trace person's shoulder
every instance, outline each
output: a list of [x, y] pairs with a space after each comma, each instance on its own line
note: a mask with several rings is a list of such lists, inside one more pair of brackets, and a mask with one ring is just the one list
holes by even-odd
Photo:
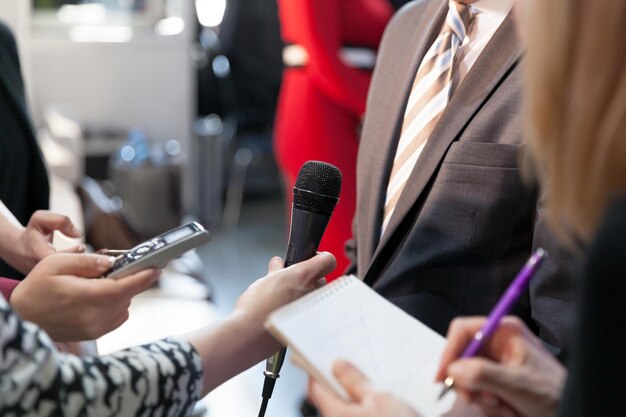
[[3, 39], [6, 38], [13, 38], [13, 34], [12, 31], [7, 24], [2, 21], [0, 21], [0, 35]]
[[12, 30], [4, 22], [0, 21], [0, 44], [5, 45], [7, 45], [14, 49], [15, 49], [16, 44], [15, 43], [15, 39]]
[[420, 22], [427, 21], [435, 18], [438, 11], [444, 0], [414, 0], [404, 5], [395, 13], [387, 26], [387, 36], [392, 35], [406, 37], [407, 31], [408, 31], [419, 26]]
[[403, 20], [419, 18], [423, 18], [426, 13], [430, 14], [428, 12], [442, 3], [442, 0], [414, 0], [404, 5], [396, 12], [394, 16], [394, 20]]

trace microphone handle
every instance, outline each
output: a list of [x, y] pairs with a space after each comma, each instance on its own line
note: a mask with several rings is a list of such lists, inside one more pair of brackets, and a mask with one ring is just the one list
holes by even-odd
[[292, 216], [289, 242], [285, 258], [285, 268], [299, 262], [312, 258], [316, 253], [327, 225], [330, 219], [330, 215], [322, 214], [304, 210], [294, 206], [292, 209]]
[[[329, 220], [331, 216], [300, 209], [294, 205], [292, 209], [292, 213], [290, 237], [284, 265], [287, 267], [299, 262], [312, 258], [316, 254], [322, 237]], [[273, 379], [277, 379], [285, 358], [286, 352], [286, 347], [282, 349], [266, 360], [266, 369], [264, 373], [265, 376]]]

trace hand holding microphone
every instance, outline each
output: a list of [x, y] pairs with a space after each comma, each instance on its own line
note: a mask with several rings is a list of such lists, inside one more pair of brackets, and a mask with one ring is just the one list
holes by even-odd
[[[339, 198], [341, 188], [342, 178], [340, 170], [331, 164], [318, 161], [308, 161], [300, 168], [293, 190], [294, 197], [293, 201], [289, 241], [285, 258], [285, 267], [309, 259], [315, 255], [318, 248], [324, 232]], [[268, 401], [272, 394], [273, 388], [285, 358], [286, 347], [267, 359], [266, 368], [264, 372], [265, 378], [262, 397], [263, 401], [260, 412], [259, 417], [264, 416]]]

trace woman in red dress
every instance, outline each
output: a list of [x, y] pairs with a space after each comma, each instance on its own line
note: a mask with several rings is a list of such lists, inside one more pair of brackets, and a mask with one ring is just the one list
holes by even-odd
[[377, 48], [385, 26], [394, 11], [388, 0], [278, 0], [282, 38], [286, 44], [283, 55], [285, 66], [279, 99], [275, 127], [275, 154], [283, 177], [290, 214], [293, 186], [298, 172], [303, 163], [309, 160], [320, 160], [337, 166], [343, 174], [343, 184], [339, 201], [320, 245], [320, 250], [330, 251], [336, 256], [338, 267], [329, 279], [335, 278], [343, 273], [349, 262], [344, 253], [344, 244], [351, 236], [351, 224], [356, 202], [356, 165], [359, 125], [365, 109], [366, 98]]

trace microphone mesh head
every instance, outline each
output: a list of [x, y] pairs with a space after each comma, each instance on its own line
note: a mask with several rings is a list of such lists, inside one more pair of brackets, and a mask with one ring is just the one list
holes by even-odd
[[[332, 164], [319, 161], [307, 161], [301, 168], [296, 179], [295, 188], [296, 188], [336, 199], [339, 198], [342, 182], [342, 176], [340, 170]], [[337, 202], [326, 202], [316, 200], [295, 194], [294, 197], [294, 203], [303, 206], [332, 212]]]

